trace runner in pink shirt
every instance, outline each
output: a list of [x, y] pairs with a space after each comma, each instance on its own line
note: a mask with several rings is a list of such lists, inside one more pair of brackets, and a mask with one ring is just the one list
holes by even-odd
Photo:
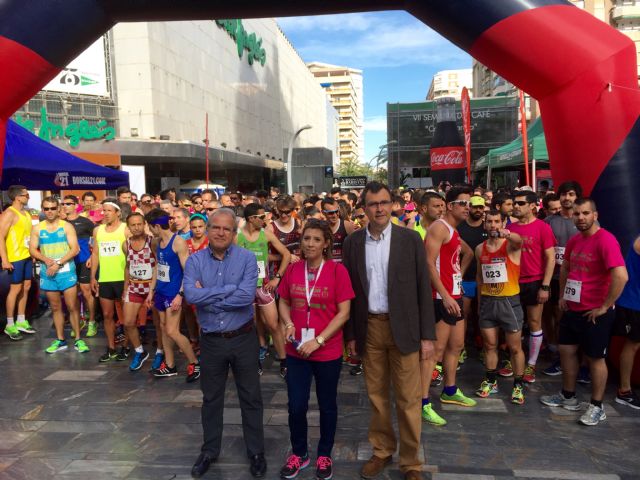
[[600, 227], [597, 222], [598, 216], [594, 200], [586, 198], [575, 201], [573, 216], [579, 234], [571, 238], [567, 243], [560, 275], [561, 308], [565, 312], [560, 322], [559, 344], [563, 382], [562, 391], [558, 394], [540, 397], [544, 405], [578, 411], [581, 407], [575, 393], [578, 368], [577, 354], [579, 346], [588, 359], [592, 381], [591, 401], [587, 410], [580, 418], [581, 424], [593, 426], [607, 418], [602, 405], [608, 372], [605, 360], [615, 317], [613, 305], [621, 294], [628, 279], [628, 275], [618, 242], [612, 234]]
[[[549, 300], [550, 292], [550, 287], [555, 265], [555, 249], [556, 241], [550, 226], [536, 217], [534, 209], [537, 205], [538, 199], [536, 193], [527, 191], [515, 193], [513, 216], [518, 219], [518, 223], [513, 223], [508, 227], [511, 231], [520, 235], [523, 241], [521, 260], [520, 289], [520, 298], [522, 306], [526, 308], [527, 319], [529, 326], [529, 358], [526, 365], [523, 380], [528, 383], [535, 383], [536, 373], [536, 365], [543, 339], [542, 319], [543, 304]], [[509, 376], [513, 374], [510, 368], [499, 370], [501, 376]]]

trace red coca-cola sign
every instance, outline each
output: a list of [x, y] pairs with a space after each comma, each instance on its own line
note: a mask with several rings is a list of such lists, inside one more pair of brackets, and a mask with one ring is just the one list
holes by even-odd
[[465, 151], [463, 146], [446, 146], [444, 147], [431, 148], [430, 153], [430, 165], [432, 171], [454, 169], [465, 169]]

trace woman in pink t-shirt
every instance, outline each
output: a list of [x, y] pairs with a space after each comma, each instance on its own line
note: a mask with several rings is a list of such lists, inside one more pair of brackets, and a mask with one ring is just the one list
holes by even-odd
[[333, 446], [337, 423], [337, 390], [342, 360], [342, 328], [349, 316], [350, 302], [354, 295], [348, 273], [344, 266], [331, 260], [332, 236], [328, 222], [309, 218], [304, 227], [301, 238], [301, 261], [290, 265], [279, 286], [280, 303], [279, 307], [280, 319], [284, 323], [287, 355], [287, 386], [289, 401], [289, 424], [292, 452], [280, 472], [282, 478], [293, 478], [301, 470], [309, 465], [306, 417], [312, 379], [315, 379], [317, 396], [320, 413], [320, 438], [317, 451], [316, 472], [318, 478], [330, 478], [332, 471], [331, 453]]

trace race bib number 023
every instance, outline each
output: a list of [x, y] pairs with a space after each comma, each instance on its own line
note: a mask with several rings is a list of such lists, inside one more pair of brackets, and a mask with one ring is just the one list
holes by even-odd
[[484, 283], [491, 284], [504, 283], [508, 281], [508, 277], [506, 268], [506, 264], [503, 262], [498, 262], [500, 263], [482, 264], [482, 275]]

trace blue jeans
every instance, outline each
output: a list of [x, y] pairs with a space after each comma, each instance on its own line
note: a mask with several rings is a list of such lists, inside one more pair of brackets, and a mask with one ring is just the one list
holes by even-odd
[[287, 387], [289, 400], [288, 407], [289, 414], [288, 419], [293, 454], [303, 456], [308, 453], [307, 432], [307, 415], [312, 378], [315, 379], [317, 396], [320, 414], [320, 439], [318, 444], [317, 455], [331, 457], [337, 425], [337, 390], [342, 362], [342, 357], [332, 361], [309, 361], [287, 355]]

